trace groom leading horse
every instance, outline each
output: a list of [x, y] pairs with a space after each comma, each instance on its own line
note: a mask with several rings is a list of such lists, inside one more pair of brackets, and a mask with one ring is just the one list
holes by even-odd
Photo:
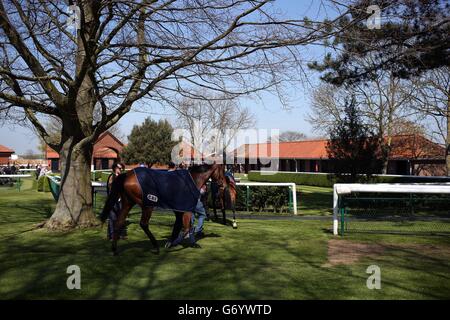
[[114, 181], [100, 217], [103, 222], [107, 219], [111, 210], [120, 198], [123, 205], [114, 224], [114, 230], [112, 240], [112, 250], [114, 255], [117, 255], [117, 243], [119, 231], [122, 227], [129, 212], [134, 205], [138, 204], [142, 209], [140, 225], [150, 240], [157, 253], [159, 253], [159, 246], [155, 238], [149, 229], [149, 222], [154, 207], [159, 207], [171, 209], [177, 212], [183, 212], [183, 222], [184, 230], [189, 232], [190, 222], [190, 214], [194, 209], [200, 195], [200, 189], [206, 182], [210, 178], [217, 183], [222, 193], [227, 184], [224, 174], [224, 165], [214, 163], [213, 165], [206, 164], [193, 166], [186, 170], [164, 171], [145, 168], [136, 168], [126, 173], [119, 175]]

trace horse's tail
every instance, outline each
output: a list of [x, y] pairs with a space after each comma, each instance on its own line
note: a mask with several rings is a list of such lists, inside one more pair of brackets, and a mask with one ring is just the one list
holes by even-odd
[[126, 177], [126, 173], [125, 173], [118, 175], [113, 182], [111, 188], [110, 192], [106, 200], [103, 210], [100, 215], [101, 222], [105, 222], [114, 206], [117, 202], [119, 200], [120, 194], [120, 193], [124, 191], [124, 182]]

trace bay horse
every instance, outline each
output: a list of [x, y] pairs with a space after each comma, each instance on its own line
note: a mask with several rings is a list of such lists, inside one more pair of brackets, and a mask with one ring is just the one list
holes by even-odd
[[[112, 209], [119, 199], [121, 199], [121, 209], [114, 224], [112, 242], [112, 253], [117, 256], [117, 242], [119, 235], [119, 231], [124, 224], [127, 216], [133, 206], [137, 204], [141, 207], [142, 211], [140, 222], [140, 226], [148, 237], [157, 253], [159, 253], [159, 245], [155, 238], [149, 229], [149, 223], [154, 207], [145, 207], [143, 204], [143, 196], [140, 185], [132, 169], [131, 170], [116, 177], [111, 187], [111, 191], [106, 201], [102, 212], [100, 215], [101, 222], [105, 222], [109, 215]], [[210, 178], [217, 183], [222, 193], [226, 186], [226, 180], [224, 174], [224, 168], [222, 164], [210, 164], [194, 165], [188, 169], [196, 187], [200, 189]], [[182, 220], [182, 224], [184, 228], [184, 233], [189, 232], [190, 228], [191, 212], [175, 212], [178, 221]], [[175, 224], [171, 241], [178, 235], [176, 230], [181, 224]]]
[[219, 185], [214, 182], [211, 183], [211, 188], [212, 200], [214, 216], [216, 220], [218, 219], [217, 214], [217, 207], [216, 209], [217, 200], [218, 198], [222, 214], [223, 224], [225, 225], [227, 224], [226, 215], [226, 209], [231, 209], [233, 213], [232, 227], [235, 229], [237, 228], [237, 223], [235, 214], [236, 200], [237, 195], [236, 184], [233, 175], [229, 174], [225, 174], [226, 183], [227, 187], [222, 191]]

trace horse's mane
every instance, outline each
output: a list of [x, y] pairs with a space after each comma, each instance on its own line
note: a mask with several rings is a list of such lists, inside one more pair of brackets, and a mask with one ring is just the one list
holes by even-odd
[[211, 169], [212, 165], [208, 164], [202, 164], [200, 165], [194, 165], [190, 167], [188, 169], [190, 173], [203, 173]]

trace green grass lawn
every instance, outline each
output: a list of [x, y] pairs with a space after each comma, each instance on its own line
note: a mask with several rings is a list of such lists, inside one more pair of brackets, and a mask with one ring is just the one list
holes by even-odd
[[332, 214], [333, 200], [333, 189], [331, 188], [298, 185], [296, 186], [297, 192], [297, 200], [298, 214], [303, 215], [317, 215], [324, 216]]
[[[298, 221], [239, 220], [238, 230], [212, 222], [206, 222], [206, 237], [198, 242], [201, 248], [178, 247], [168, 250], [163, 248], [158, 256], [150, 252], [150, 243], [139, 227], [137, 209], [130, 217], [129, 240], [119, 242], [120, 256], [112, 257], [109, 243], [105, 239], [106, 229], [98, 228], [60, 232], [49, 232], [43, 229], [32, 230], [34, 225], [49, 217], [55, 204], [49, 193], [39, 193], [33, 190], [31, 180], [27, 180], [21, 192], [11, 188], [0, 188], [0, 299], [78, 299], [82, 298], [99, 299], [450, 299], [450, 241], [448, 237], [437, 237], [390, 235], [353, 234], [338, 239], [330, 234], [331, 221]], [[344, 264], [330, 264], [329, 240], [347, 247], [349, 243], [384, 246], [385, 250], [378, 254], [362, 255], [359, 260]], [[169, 235], [174, 218], [172, 214], [156, 213], [151, 221], [151, 230], [162, 245]], [[329, 193], [326, 189], [317, 196], [314, 189], [303, 189], [303, 206], [313, 214], [320, 214], [330, 204], [321, 202], [321, 197]], [[366, 287], [367, 267], [374, 264], [381, 268], [381, 290], [370, 290]], [[81, 268], [81, 290], [66, 289], [67, 267], [75, 264]]]

